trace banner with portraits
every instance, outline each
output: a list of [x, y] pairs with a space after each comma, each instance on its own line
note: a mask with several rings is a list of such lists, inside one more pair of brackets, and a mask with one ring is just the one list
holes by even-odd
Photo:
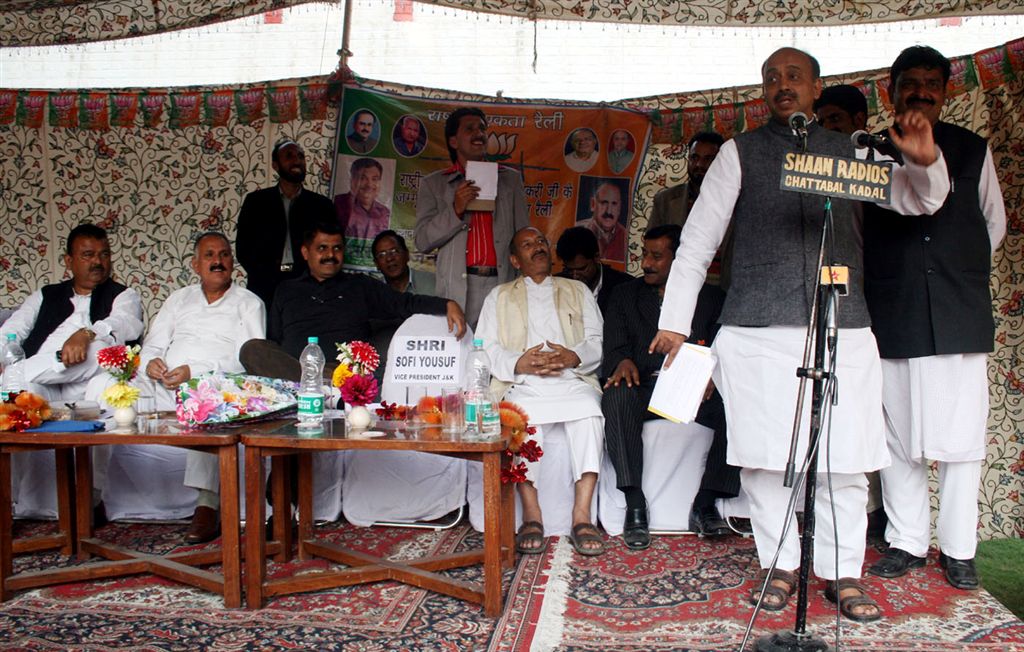
[[[532, 224], [543, 231], [553, 245], [563, 230], [574, 225], [589, 227], [598, 237], [602, 259], [620, 269], [625, 268], [632, 197], [650, 137], [650, 120], [647, 114], [617, 107], [544, 104], [480, 104], [488, 119], [487, 159], [521, 171]], [[346, 268], [375, 271], [372, 248], [374, 236], [389, 228], [404, 236], [416, 267], [428, 265], [427, 252], [416, 252], [413, 240], [419, 179], [452, 166], [444, 131], [448, 114], [468, 102], [406, 97], [359, 88], [345, 88], [339, 116], [331, 192], [346, 239]]]

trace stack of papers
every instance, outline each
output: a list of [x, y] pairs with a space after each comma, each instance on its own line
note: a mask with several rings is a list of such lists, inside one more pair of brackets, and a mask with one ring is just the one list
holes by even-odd
[[659, 373], [648, 409], [652, 413], [675, 423], [689, 423], [693, 421], [702, 402], [716, 362], [710, 348], [688, 343], [684, 343], [669, 368], [662, 367]]

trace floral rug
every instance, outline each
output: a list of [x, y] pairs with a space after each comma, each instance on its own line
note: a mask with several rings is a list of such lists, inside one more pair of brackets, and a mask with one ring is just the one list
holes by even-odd
[[[618, 538], [610, 539], [606, 555], [587, 559], [574, 553], [567, 539], [555, 539], [543, 555], [522, 556], [505, 577], [506, 608], [500, 619], [485, 618], [478, 606], [403, 584], [388, 582], [273, 598], [263, 610], [224, 609], [216, 595], [146, 575], [57, 586], [19, 593], [0, 607], [0, 649], [35, 650], [237, 650], [452, 651], [697, 651], [738, 650], [752, 608], [746, 603], [755, 556], [752, 540], [733, 537], [719, 542], [686, 536], [655, 538], [651, 549], [640, 553], [626, 550]], [[985, 592], [961, 592], [947, 586], [932, 558], [927, 567], [898, 580], [865, 579], [888, 617], [877, 623], [860, 625], [842, 621], [841, 649], [852, 652], [1024, 652], [1024, 625]], [[445, 531], [358, 527], [331, 522], [318, 527], [317, 536], [371, 553], [406, 559], [479, 546], [482, 537], [464, 524]], [[179, 549], [186, 524], [114, 523], [99, 531], [101, 538], [157, 554]], [[835, 610], [822, 597], [823, 583], [812, 583], [808, 629], [835, 646]], [[762, 614], [754, 627], [754, 637], [793, 627], [793, 605], [780, 614]], [[78, 563], [51, 553], [16, 556], [16, 571]], [[327, 565], [324, 561], [292, 562], [286, 565], [271, 563], [267, 573], [312, 572]], [[53, 527], [49, 523], [17, 522], [15, 536], [38, 534]], [[465, 580], [479, 580], [479, 566], [448, 571]], [[879, 554], [869, 549], [869, 563]]]
[[[574, 554], [568, 541], [562, 539], [540, 558], [525, 560], [518, 568], [513, 591], [488, 652], [535, 651], [738, 651], [752, 610], [746, 597], [752, 585], [756, 556], [752, 540], [733, 537], [720, 542], [684, 535], [680, 537], [655, 537], [651, 548], [641, 552], [628, 551], [617, 538], [613, 539], [606, 555], [589, 559]], [[864, 580], [887, 616], [877, 623], [859, 625], [843, 619], [839, 649], [851, 652], [883, 652], [1024, 651], [1024, 624], [987, 593], [958, 591], [947, 585], [933, 557], [927, 566], [895, 581], [869, 577]], [[811, 580], [807, 630], [826, 640], [835, 650], [835, 607], [824, 599], [822, 580]], [[757, 637], [794, 627], [795, 597], [782, 613], [761, 612], [746, 650], [752, 650]], [[877, 551], [869, 549], [868, 564], [880, 557]]]

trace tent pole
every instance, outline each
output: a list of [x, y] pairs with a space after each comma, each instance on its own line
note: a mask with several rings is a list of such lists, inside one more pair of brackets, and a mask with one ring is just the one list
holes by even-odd
[[341, 47], [338, 52], [339, 56], [339, 66], [340, 70], [344, 71], [348, 69], [347, 62], [352, 53], [349, 48], [350, 36], [350, 31], [352, 16], [352, 4], [353, 0], [345, 0], [344, 7], [344, 14], [342, 30], [342, 38]]

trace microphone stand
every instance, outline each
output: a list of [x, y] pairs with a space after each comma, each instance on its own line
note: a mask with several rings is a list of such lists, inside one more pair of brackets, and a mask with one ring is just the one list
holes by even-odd
[[[825, 365], [826, 341], [830, 349], [834, 349], [835, 336], [830, 325], [835, 323], [838, 294], [829, 274], [829, 283], [822, 283], [822, 273], [825, 267], [826, 252], [830, 250], [834, 232], [830, 197], [826, 199], [821, 240], [819, 250], [816, 287], [811, 308], [802, 364], [796, 371], [800, 381], [789, 456], [785, 471], [784, 487], [793, 487], [795, 480], [795, 460], [801, 423], [806, 382], [812, 380], [812, 401], [805, 477], [805, 500], [795, 624], [793, 630], [783, 630], [759, 638], [756, 645], [757, 652], [819, 652], [831, 649], [823, 639], [807, 632], [806, 625], [809, 576], [814, 553], [816, 477], [826, 384], [832, 378]], [[810, 365], [813, 341], [813, 366]]]

